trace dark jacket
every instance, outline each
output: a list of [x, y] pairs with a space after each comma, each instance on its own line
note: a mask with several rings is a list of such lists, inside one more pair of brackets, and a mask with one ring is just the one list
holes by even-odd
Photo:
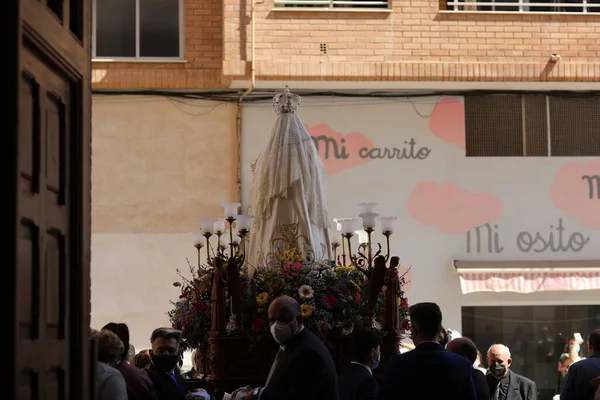
[[477, 398], [477, 400], [490, 400], [491, 397], [488, 385], [484, 374], [479, 370], [473, 368], [473, 373], [472, 371], [474, 385]]
[[379, 392], [379, 387], [370, 370], [365, 366], [358, 364], [351, 363], [339, 380], [339, 400], [376, 400]]
[[152, 365], [148, 371], [148, 374], [155, 388], [155, 400], [185, 400], [187, 393], [186, 383], [178, 373], [169, 374], [156, 370]]
[[485, 376], [490, 389], [490, 396], [493, 397], [496, 390], [499, 390], [499, 400], [537, 400], [537, 386], [532, 380], [517, 374], [509, 370], [507, 375], [499, 381], [489, 373]]
[[600, 351], [596, 351], [588, 359], [582, 360], [570, 365], [563, 389], [560, 399], [563, 400], [594, 400], [595, 393], [596, 389], [593, 382], [596, 378], [600, 376]]
[[338, 400], [338, 387], [336, 370], [330, 354], [323, 342], [307, 329], [303, 329], [287, 344], [272, 375], [270, 382], [261, 392], [260, 400]]
[[154, 400], [154, 387], [146, 371], [135, 367], [125, 362], [117, 364], [116, 368], [123, 376], [125, 380], [127, 388], [128, 400]]
[[425, 342], [417, 345], [415, 349], [406, 353], [392, 357], [387, 365], [385, 378], [382, 383], [380, 399], [385, 400], [431, 400], [448, 399], [475, 400], [476, 396], [473, 379], [472, 364], [465, 358], [447, 351], [438, 342]]

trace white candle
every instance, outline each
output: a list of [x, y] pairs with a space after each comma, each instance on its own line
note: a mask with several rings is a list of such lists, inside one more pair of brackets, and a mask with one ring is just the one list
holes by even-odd
[[374, 210], [378, 203], [372, 202], [363, 202], [358, 205], [360, 209], [360, 213], [374, 213]]
[[228, 246], [230, 242], [229, 230], [226, 230], [219, 240], [219, 244], [222, 246]]
[[224, 202], [220, 204], [224, 209], [224, 214], [225, 218], [234, 217], [238, 216], [238, 210], [240, 206], [241, 208], [241, 203], [233, 202]]
[[196, 231], [191, 233], [193, 236], [194, 246], [205, 246], [206, 242], [206, 239], [203, 235], [202, 237], [202, 232], [198, 231]]
[[394, 222], [399, 218], [395, 217], [380, 217], [379, 219], [381, 223], [381, 228], [382, 232], [393, 232], [394, 226]]
[[353, 233], [354, 229], [354, 224], [356, 220], [352, 218], [348, 218], [346, 219], [340, 220], [341, 228], [341, 232], [344, 234], [348, 234]]
[[241, 242], [241, 238], [238, 235], [238, 231], [235, 227], [232, 231], [233, 233], [233, 243], [239, 244]]
[[217, 219], [214, 223], [214, 231], [217, 232], [221, 232], [221, 233], [225, 231], [225, 222], [227, 222], [223, 219]]
[[200, 229], [205, 233], [214, 233], [214, 225], [217, 220], [216, 218], [201, 218], [199, 219], [200, 225]]
[[354, 232], [358, 235], [358, 240], [359, 244], [364, 244], [368, 243], [368, 235], [366, 231], [364, 230], [358, 230]]
[[236, 220], [236, 228], [239, 230], [249, 230], [252, 224], [253, 220], [253, 216], [245, 215], [239, 215]]
[[336, 228], [338, 232], [341, 232], [342, 230], [342, 226], [341, 221], [348, 218], [336, 218], [332, 220], [336, 223]]
[[363, 222], [363, 225], [364, 229], [371, 229], [375, 228], [376, 222], [376, 218], [380, 215], [376, 213], [372, 213], [368, 212], [370, 213], [363, 213], [359, 214], [359, 217], [361, 217]]

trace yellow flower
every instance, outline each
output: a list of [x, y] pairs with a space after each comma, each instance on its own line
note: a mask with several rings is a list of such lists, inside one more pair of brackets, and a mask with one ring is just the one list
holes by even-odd
[[350, 284], [353, 286], [356, 291], [357, 292], [361, 292], [361, 288], [354, 280], [350, 280]]
[[269, 296], [268, 293], [264, 292], [262, 293], [260, 293], [256, 298], [257, 303], [260, 305], [264, 305], [268, 299]]
[[350, 272], [355, 270], [355, 267], [351, 266], [342, 266], [344, 267], [340, 267], [336, 268], [336, 273], [337, 271], [339, 275], [340, 274], [346, 272]]
[[301, 253], [298, 252], [296, 248], [291, 248], [284, 251], [282, 256], [281, 259], [282, 262], [287, 262], [289, 261], [294, 262], [298, 262], [302, 261], [302, 257]]
[[304, 303], [304, 304], [301, 305], [301, 313], [303, 318], [307, 318], [311, 316], [312, 312], [312, 309], [309, 304]]

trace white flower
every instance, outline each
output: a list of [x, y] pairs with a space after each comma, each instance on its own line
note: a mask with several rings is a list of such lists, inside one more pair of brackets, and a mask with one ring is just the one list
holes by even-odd
[[336, 273], [333, 268], [331, 268], [323, 271], [322, 274], [323, 276], [328, 278], [332, 278], [336, 277]]
[[302, 285], [299, 289], [298, 293], [302, 299], [308, 299], [312, 298], [314, 294], [314, 290], [308, 285]]

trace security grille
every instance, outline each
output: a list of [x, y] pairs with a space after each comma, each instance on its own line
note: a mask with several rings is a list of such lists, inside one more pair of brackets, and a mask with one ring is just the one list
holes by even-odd
[[357, 10], [380, 9], [389, 9], [389, 0], [274, 0], [274, 9], [288, 9], [292, 8], [299, 9], [309, 9], [306, 11], [335, 10], [343, 11], [345, 9]]
[[474, 95], [465, 97], [466, 142], [466, 155], [470, 157], [531, 157], [548, 156], [557, 157], [600, 156], [600, 96], [587, 97], [550, 96], [533, 94], [521, 95], [510, 94], [508, 95]]
[[512, 13], [577, 13], [600, 14], [600, 0], [559, 0], [555, 1], [549, 0], [544, 1], [512, 0], [447, 0], [448, 11], [467, 12], [489, 12]]

